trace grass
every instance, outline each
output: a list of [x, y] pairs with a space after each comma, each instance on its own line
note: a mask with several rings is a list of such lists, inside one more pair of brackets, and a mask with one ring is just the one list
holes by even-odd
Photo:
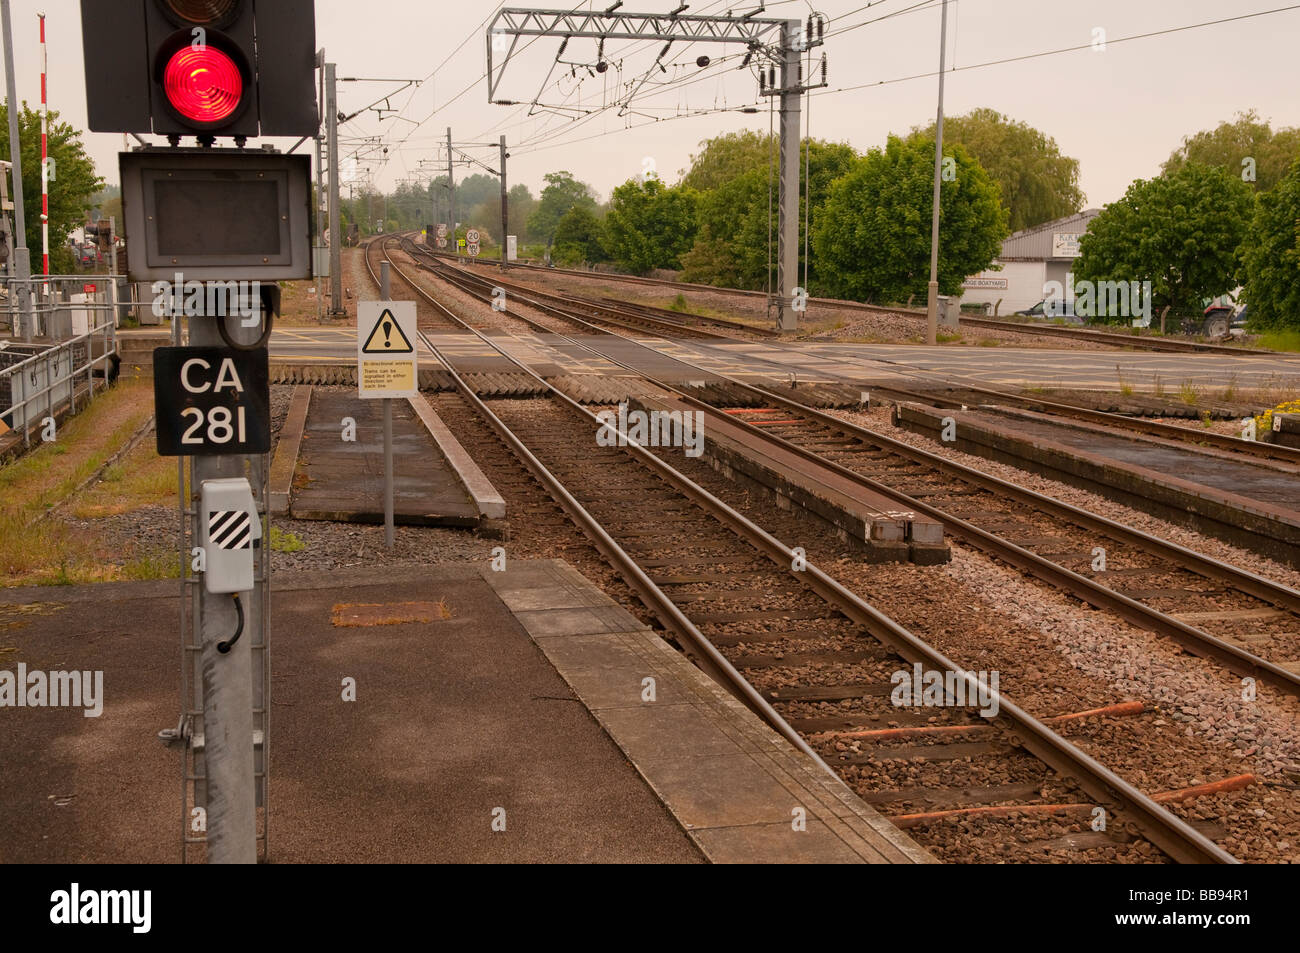
[[936, 336], [937, 343], [942, 344], [957, 342], [962, 340], [962, 335], [959, 333], [952, 334], [939, 332]]
[[175, 458], [158, 457], [151, 441], [145, 440], [120, 463], [108, 468], [99, 483], [89, 488], [71, 508], [73, 515], [80, 519], [91, 519], [122, 514], [150, 505], [175, 505], [177, 478]]
[[[120, 567], [102, 549], [97, 532], [42, 518], [52, 508], [69, 500], [78, 487], [119, 450], [148, 417], [152, 409], [152, 388], [148, 382], [121, 382], [91, 403], [85, 410], [64, 422], [54, 443], [35, 446], [29, 453], [0, 468], [0, 585], [62, 585], [122, 578]], [[136, 454], [106, 470], [100, 487], [122, 488], [130, 485], [136, 476], [130, 463]], [[147, 565], [130, 569], [137, 574], [151, 571]], [[136, 451], [153, 449], [146, 440]]]
[[1163, 378], [1159, 373], [1155, 373], [1153, 380], [1153, 394], [1158, 398], [1163, 398], [1165, 394], [1165, 388]]
[[1221, 399], [1225, 402], [1233, 402], [1236, 398], [1238, 390], [1239, 380], [1239, 373], [1235, 372], [1230, 375], [1228, 382], [1221, 393]]
[[1116, 366], [1119, 387], [1119, 391], [1124, 397], [1132, 396], [1134, 389], [1132, 383], [1125, 378], [1122, 368], [1118, 364]]
[[281, 553], [290, 553], [302, 551], [307, 548], [305, 543], [293, 533], [281, 530], [273, 525], [270, 529], [270, 535], [269, 545], [273, 551]]
[[1185, 380], [1181, 382], [1179, 389], [1179, 397], [1182, 402], [1188, 406], [1196, 406], [1200, 403], [1201, 395], [1201, 389], [1192, 380]]
[[680, 313], [692, 313], [689, 305], [683, 294], [678, 293], [668, 309]]
[[1266, 332], [1260, 336], [1257, 343], [1259, 347], [1280, 351], [1300, 352], [1300, 331], [1294, 330], [1286, 330], [1282, 331], [1272, 331]]

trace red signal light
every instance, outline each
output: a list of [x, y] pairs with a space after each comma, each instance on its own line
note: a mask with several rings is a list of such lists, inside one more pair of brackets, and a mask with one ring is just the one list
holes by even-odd
[[216, 123], [228, 119], [238, 108], [243, 98], [244, 78], [239, 66], [228, 54], [210, 45], [184, 47], [172, 56], [164, 69], [163, 84], [166, 95], [172, 106], [184, 118], [193, 122]]

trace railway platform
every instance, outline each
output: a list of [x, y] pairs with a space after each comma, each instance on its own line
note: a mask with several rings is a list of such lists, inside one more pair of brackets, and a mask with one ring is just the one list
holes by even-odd
[[1028, 411], [1001, 407], [943, 410], [907, 402], [898, 404], [894, 415], [899, 426], [934, 437], [941, 433], [946, 418], [957, 424], [951, 447], [1007, 463], [1075, 485], [1295, 566], [1300, 558], [1300, 467], [1285, 461], [1243, 458], [1240, 453], [1185, 443], [1145, 434], [1120, 432], [1080, 421], [1067, 421]]
[[[384, 466], [382, 409], [380, 401], [360, 399], [341, 389], [315, 389], [301, 385], [296, 388], [273, 466], [272, 496], [295, 518], [358, 522], [382, 522]], [[394, 401], [393, 420], [394, 490], [394, 522], [410, 525], [476, 526], [505, 517], [505, 504], [421, 395], [413, 399]]]
[[[931, 857], [694, 668], [689, 662], [562, 561], [518, 560], [502, 572], [460, 563], [399, 572], [358, 570], [277, 575], [273, 649], [269, 859], [273, 862], [929, 862]], [[28, 708], [0, 738], [0, 763], [24, 766], [6, 774], [0, 812], [5, 862], [173, 862], [180, 855], [179, 753], [160, 742], [157, 731], [176, 723], [176, 582], [8, 590], [0, 607], [7, 663], [34, 671], [73, 668], [103, 673], [100, 715], [91, 719], [73, 708]]]

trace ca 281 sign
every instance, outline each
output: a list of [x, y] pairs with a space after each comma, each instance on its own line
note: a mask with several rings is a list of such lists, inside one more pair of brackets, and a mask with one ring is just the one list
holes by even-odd
[[163, 456], [190, 456], [267, 453], [270, 446], [268, 349], [246, 351], [216, 347], [168, 347], [154, 350], [156, 426], [158, 453]]

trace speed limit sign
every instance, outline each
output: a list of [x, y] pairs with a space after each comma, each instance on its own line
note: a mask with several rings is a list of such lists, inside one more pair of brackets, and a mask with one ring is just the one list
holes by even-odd
[[469, 244], [474, 245], [478, 244], [480, 240], [480, 232], [476, 229], [469, 229], [466, 234], [466, 238]]

